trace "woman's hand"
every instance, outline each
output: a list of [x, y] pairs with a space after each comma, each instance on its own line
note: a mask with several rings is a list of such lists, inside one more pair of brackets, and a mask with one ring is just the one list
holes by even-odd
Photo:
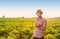
[[42, 27], [42, 25], [40, 24], [35, 24], [36, 27]]

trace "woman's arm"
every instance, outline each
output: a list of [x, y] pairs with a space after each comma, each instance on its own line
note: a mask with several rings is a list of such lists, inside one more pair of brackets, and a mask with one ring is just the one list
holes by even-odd
[[44, 19], [43, 24], [42, 30], [46, 30], [47, 21], [45, 20]]
[[42, 25], [38, 23], [40, 21], [36, 20], [34, 24], [34, 27], [42, 27]]

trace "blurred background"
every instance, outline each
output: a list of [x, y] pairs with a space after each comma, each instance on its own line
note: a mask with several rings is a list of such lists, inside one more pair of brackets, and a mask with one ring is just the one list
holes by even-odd
[[33, 29], [35, 28], [33, 28], [35, 20], [35, 19], [37, 16], [36, 17], [36, 12], [39, 8], [40, 9], [45, 13], [43, 13], [43, 17], [47, 20], [47, 27], [45, 33], [45, 39], [60, 39], [60, 0], [0, 0], [0, 39], [32, 39], [32, 35], [34, 30]]

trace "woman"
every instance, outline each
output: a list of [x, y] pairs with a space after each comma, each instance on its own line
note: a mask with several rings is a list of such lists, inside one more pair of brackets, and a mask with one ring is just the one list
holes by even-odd
[[46, 29], [46, 21], [42, 16], [43, 12], [41, 10], [37, 10], [37, 14], [36, 12], [37, 16], [36, 21], [34, 27], [34, 32], [32, 37], [34, 38], [32, 39], [44, 39], [44, 32]]

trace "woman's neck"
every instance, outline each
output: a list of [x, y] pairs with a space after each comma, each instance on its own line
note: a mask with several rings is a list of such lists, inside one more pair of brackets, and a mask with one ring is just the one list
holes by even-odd
[[38, 17], [38, 20], [41, 20], [42, 18], [43, 17]]
[[43, 17], [41, 16], [39, 17], [37, 17], [41, 19]]

